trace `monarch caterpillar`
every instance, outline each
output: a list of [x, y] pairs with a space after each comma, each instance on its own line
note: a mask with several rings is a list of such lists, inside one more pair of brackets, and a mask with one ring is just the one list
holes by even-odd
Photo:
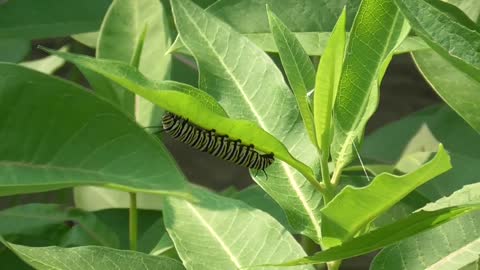
[[165, 131], [174, 138], [188, 145], [201, 151], [209, 153], [215, 156], [234, 163], [241, 166], [262, 171], [273, 163], [274, 159], [273, 153], [267, 154], [261, 154], [255, 150], [253, 145], [248, 145], [242, 144], [241, 140], [232, 140], [226, 135], [218, 135], [215, 130], [206, 130], [191, 123], [186, 119], [170, 112], [166, 112], [162, 119], [163, 130]]

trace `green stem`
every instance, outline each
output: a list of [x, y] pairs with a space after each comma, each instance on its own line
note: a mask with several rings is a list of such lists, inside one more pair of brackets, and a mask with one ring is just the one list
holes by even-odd
[[328, 160], [329, 156], [328, 155], [328, 151], [324, 151], [321, 155], [320, 165], [321, 169], [322, 181], [325, 187], [324, 198], [324, 203], [327, 204], [334, 197], [335, 193], [335, 186], [332, 185], [330, 181], [330, 173], [328, 167]]
[[338, 169], [340, 170], [335, 170], [332, 176], [331, 182], [332, 186], [336, 187], [339, 183], [340, 182], [340, 178], [342, 171], [342, 169]]
[[317, 190], [323, 194], [325, 193], [325, 189], [324, 185], [319, 182], [314, 175], [313, 172], [310, 167], [292, 157], [291, 159], [282, 159], [286, 162], [291, 166], [298, 170]]
[[137, 231], [138, 225], [137, 204], [136, 193], [132, 192], [129, 193], [130, 197], [129, 220], [129, 232], [130, 250], [137, 250], [137, 235], [138, 229]]
[[337, 270], [339, 269], [342, 262], [341, 260], [336, 260], [338, 261], [335, 261], [327, 263], [328, 269], [329, 270]]

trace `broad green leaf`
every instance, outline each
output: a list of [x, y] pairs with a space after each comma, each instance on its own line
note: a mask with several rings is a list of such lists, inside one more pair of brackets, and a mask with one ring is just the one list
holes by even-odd
[[[194, 204], [184, 200], [166, 199], [164, 211], [165, 226], [174, 243], [179, 255], [187, 269], [192, 270], [238, 269], [259, 264], [278, 263], [286, 259], [301, 256], [305, 254], [301, 247], [291, 235], [274, 219], [262, 211], [255, 209], [240, 201], [222, 197], [212, 193], [198, 189], [194, 193], [198, 201]], [[301, 266], [290, 269], [313, 269], [310, 267]]]
[[[113, 60], [109, 60], [97, 59], [81, 55], [44, 49], [50, 53], [65, 59], [73, 63], [82, 68], [91, 70], [104, 76], [115, 82], [115, 83], [132, 91], [149, 91], [151, 92], [167, 90], [173, 90], [195, 98], [195, 99], [209, 110], [222, 116], [226, 116], [225, 111], [212, 96], [190, 85], [169, 81], [160, 81], [152, 80], [147, 78], [135, 68], [125, 63]], [[161, 92], [159, 95], [163, 95]]]
[[[281, 265], [291, 265], [318, 264], [336, 260], [341, 260], [361, 255], [366, 254], [404, 239], [425, 231], [431, 230], [439, 226], [444, 226], [444, 223], [453, 222], [465, 216], [476, 214], [475, 212], [480, 210], [480, 204], [475, 205], [469, 205], [445, 208], [433, 211], [421, 211], [413, 214], [402, 220], [370, 232], [346, 242], [339, 246], [333, 247], [325, 251], [319, 252], [311, 256], [287, 262]], [[393, 269], [391, 264], [386, 264], [386, 268], [380, 269]], [[403, 260], [397, 258], [397, 264]], [[413, 268], [399, 268], [402, 269], [415, 269]]]
[[[477, 93], [480, 88], [479, 82], [473, 79], [466, 74], [462, 72], [438, 55], [431, 51], [425, 51], [413, 55], [417, 66], [423, 75], [433, 88], [445, 102], [467, 121], [473, 128], [480, 132], [480, 127], [479, 120], [472, 112], [476, 110], [475, 104], [480, 97]], [[479, 17], [480, 11], [480, 5], [474, 0], [461, 1], [456, 0], [449, 1], [459, 7], [468, 17], [474, 20]], [[455, 91], [455, 95], [451, 94]]]
[[[232, 140], [241, 139], [242, 143], [248, 145], [252, 144], [257, 149], [265, 153], [274, 153], [275, 157], [286, 162], [304, 174], [312, 184], [319, 185], [315, 179], [312, 170], [306, 165], [291, 155], [284, 145], [277, 139], [254, 123], [248, 120], [228, 118], [210, 109], [209, 106], [220, 106], [216, 103], [202, 103], [198, 98], [199, 96], [206, 99], [201, 101], [210, 101], [207, 94], [197, 90], [197, 95], [186, 94], [190, 88], [185, 88], [185, 92], [169, 90], [157, 91], [160, 89], [173, 89], [168, 87], [173, 83], [162, 83], [156, 84], [152, 81], [149, 81], [133, 68], [120, 62], [116, 62], [91, 58], [84, 56], [47, 50], [50, 52], [76, 64], [83, 67], [99, 73], [111, 79], [120, 85], [158, 105], [168, 111], [187, 119], [191, 122], [207, 130], [215, 130], [219, 134], [227, 134]], [[143, 86], [148, 84], [151, 88]]]
[[[332, 32], [295, 32], [294, 34], [308, 55], [315, 56], [319, 56], [323, 55], [326, 46], [331, 33]], [[272, 33], [244, 33], [243, 35], [263, 50], [267, 52], [277, 53], [278, 49], [276, 45]], [[405, 39], [393, 52], [395, 54], [401, 54], [414, 51], [421, 51], [431, 48], [420, 37], [410, 36]], [[184, 48], [182, 41], [178, 37], [169, 49], [169, 52], [173, 52], [185, 54], [190, 54], [190, 52]]]
[[3, 265], [7, 265], [10, 269], [21, 270], [33, 270], [33, 268], [29, 265], [23, 261], [14, 253], [2, 244], [0, 244], [0, 260], [2, 264]]
[[[286, 26], [287, 28], [296, 33], [297, 37], [309, 55], [320, 55], [327, 40], [329, 33], [324, 33], [332, 30], [345, 5], [347, 6], [348, 28], [350, 28], [351, 22], [357, 11], [361, 1], [359, 0], [341, 0], [337, 1], [321, 0], [286, 0], [282, 1], [262, 0], [248, 0], [240, 1], [220, 0], [205, 10], [211, 14], [228, 24], [237, 31], [248, 37], [259, 46], [268, 51], [265, 47], [261, 46], [263, 41], [268, 48], [273, 48], [271, 52], [278, 52], [272, 35], [269, 28], [268, 17], [265, 8], [267, 4], [272, 10]], [[169, 51], [181, 52], [189, 55], [189, 51], [183, 45], [181, 40], [177, 38]], [[304, 36], [308, 44], [303, 42]], [[245, 16], [248, 16], [249, 20], [245, 20]], [[321, 36], [317, 40], [317, 35]], [[311, 51], [310, 48], [316, 48]]]
[[[128, 193], [94, 186], [80, 186], [73, 189], [75, 206], [84, 210], [91, 211], [95, 211], [112, 208], [130, 208], [130, 196]], [[162, 210], [162, 205], [163, 197], [156, 194], [149, 194], [143, 193], [141, 194], [137, 194], [137, 206], [139, 209]]]
[[[244, 37], [222, 22], [205, 12], [201, 8], [186, 0], [174, 0], [172, 5], [178, 31], [184, 43], [194, 56], [198, 64], [200, 73], [200, 88], [206, 91], [216, 98], [230, 117], [250, 120], [257, 123], [260, 127], [282, 141], [293, 155], [300, 158], [303, 163], [312, 166], [317, 162], [318, 157], [314, 147], [309, 140], [296, 105], [296, 101], [275, 64], [266, 54]], [[309, 185], [302, 176], [291, 167], [284, 163], [277, 163], [267, 168], [268, 180], [260, 176], [254, 178], [257, 182], [285, 211], [290, 223], [295, 230], [308, 236], [318, 242], [321, 236], [319, 211], [321, 202], [321, 195], [314, 186], [319, 184], [316, 180], [308, 179], [313, 185]]]
[[448, 3], [442, 1], [422, 0], [394, 0], [398, 7], [408, 20], [414, 31], [420, 36], [438, 53], [462, 71], [466, 73], [476, 80], [480, 82], [480, 28], [472, 21], [458, 8]]
[[[157, 243], [164, 237], [162, 236], [167, 234], [165, 229], [164, 222], [162, 218], [159, 218], [149, 227], [145, 230], [139, 238], [138, 241], [138, 251], [144, 252], [145, 253], [149, 253], [154, 249], [157, 244]], [[143, 223], [142, 219], [139, 219], [139, 223]]]
[[430, 49], [429, 45], [426, 43], [420, 38], [416, 36], [408, 36], [396, 47], [393, 53], [396, 54], [401, 54], [409, 52], [420, 51]]
[[[415, 190], [402, 199], [397, 203], [391, 207], [384, 213], [379, 216], [371, 223], [368, 226], [369, 229], [374, 229], [388, 225], [405, 218], [431, 201]], [[368, 186], [373, 178], [381, 173], [376, 174], [367, 178], [362, 168], [361, 170], [354, 175], [345, 171], [344, 172], [341, 179], [339, 188], [341, 189], [349, 185], [360, 188]], [[383, 173], [393, 173], [395, 169], [389, 168]]]
[[95, 31], [99, 29], [101, 21], [111, 1], [112, 0], [92, 0], [80, 1], [70, 0], [66, 1], [46, 0], [41, 1], [31, 0], [17, 0], [13, 1], [3, 1], [0, 5], [0, 37], [9, 37], [33, 39], [66, 36], [78, 33]]
[[31, 247], [13, 244], [3, 241], [4, 244], [26, 262], [38, 270], [63, 269], [79, 270], [90, 269], [103, 269], [107, 270], [112, 269], [120, 270], [125, 269], [141, 269], [150, 270], [157, 269], [180, 270], [185, 269], [180, 262], [167, 257], [155, 256], [151, 256], [143, 253], [131, 251], [119, 250], [103, 247], [92, 246], [69, 248], [53, 247]]
[[480, 104], [480, 81], [475, 80], [463, 72], [458, 69], [432, 50], [421, 51], [413, 54], [414, 59], [417, 66], [424, 77], [441, 98], [467, 122], [480, 134], [480, 117], [478, 113], [479, 109], [478, 104]]
[[129, 191], [186, 196], [184, 176], [180, 174], [173, 160], [163, 146], [110, 103], [98, 98], [79, 86], [23, 67], [10, 64], [0, 64], [0, 75], [3, 79], [0, 89], [0, 142], [0, 177], [0, 196], [44, 191], [83, 185], [95, 185]]
[[346, 24], [346, 12], [344, 11], [340, 17], [334, 29], [319, 63], [316, 75], [314, 96], [313, 105], [316, 138], [318, 147], [322, 150], [322, 156], [328, 163], [330, 142], [332, 132], [331, 128], [332, 126], [331, 121], [333, 105], [335, 101], [345, 53], [346, 34], [345, 30]]
[[[391, 270], [402, 269], [446, 269], [450, 270], [461, 269], [466, 266], [477, 261], [480, 254], [480, 233], [478, 229], [478, 225], [480, 221], [480, 211], [476, 211], [463, 216], [433, 229], [406, 239], [382, 250], [375, 258], [372, 264], [372, 270], [387, 269]], [[425, 209], [430, 211], [445, 207], [466, 204], [478, 204], [480, 201], [480, 183], [466, 186], [445, 199], [443, 198], [432, 204], [427, 205]]]
[[101, 245], [116, 248], [119, 246], [119, 241], [116, 235], [92, 213], [86, 212], [79, 209], [65, 207], [60, 205], [52, 204], [26, 204], [7, 209], [0, 211], [0, 235], [7, 238], [12, 237], [18, 241], [18, 238], [25, 238], [27, 242], [29, 237], [36, 238], [44, 237], [46, 243], [62, 246]]
[[281, 207], [263, 190], [257, 185], [252, 185], [248, 187], [233, 195], [232, 198], [243, 201], [252, 207], [259, 209], [267, 213], [276, 219], [278, 222], [291, 231], [295, 231], [291, 227], [287, 220], [285, 213]]
[[[170, 45], [172, 39], [168, 22], [161, 2], [157, 0], [141, 0], [137, 1], [121, 0], [117, 0], [112, 3], [106, 15], [100, 30], [98, 44], [96, 54], [97, 58], [117, 60], [130, 64], [133, 58], [141, 36], [144, 31], [145, 38], [141, 44], [141, 52], [138, 64], [139, 71], [148, 78], [159, 80], [164, 80], [170, 77], [171, 55], [165, 55], [166, 50]], [[116, 95], [111, 93], [102, 94], [103, 91], [115, 91], [121, 93], [116, 93], [119, 103], [132, 110], [127, 112], [131, 113], [140, 124], [148, 126], [157, 124], [161, 121], [162, 111], [152, 103], [147, 101], [140, 97], [136, 97], [130, 92], [127, 91], [112, 84], [111, 89], [96, 88], [97, 93], [103, 96]]]
[[[405, 36], [408, 28], [403, 17], [395, 6], [392, 0], [364, 0], [361, 5], [354, 22], [348, 44], [333, 113], [334, 135], [331, 151], [335, 166], [334, 178], [338, 175], [342, 168], [351, 160], [354, 153], [354, 145], [363, 132], [364, 127], [376, 103], [377, 88], [392, 52]], [[372, 27], [376, 27], [377, 31], [372, 31]]]
[[[296, 32], [294, 34], [308, 55], [315, 56], [319, 56], [323, 55], [329, 39], [331, 35], [331, 32]], [[274, 41], [272, 34], [268, 33], [246, 33], [248, 34], [243, 34], [264, 51], [276, 53], [278, 49]], [[430, 48], [420, 37], [408, 37], [394, 50], [394, 54], [400, 54], [408, 52], [425, 50]], [[174, 44], [175, 48], [180, 49], [181, 44]]]
[[283, 67], [285, 71], [291, 87], [295, 96], [299, 110], [301, 114], [305, 127], [312, 143], [316, 144], [313, 116], [308, 99], [307, 92], [314, 88], [315, 82], [315, 72], [313, 64], [305, 51], [295, 36], [277, 16], [269, 9], [267, 9], [268, 17], [271, 31], [273, 35], [277, 48], [279, 48], [279, 53]]
[[[270, 33], [268, 18], [265, 8], [267, 4], [271, 9], [291, 31], [298, 32], [331, 31], [333, 28], [338, 17], [341, 13], [343, 8], [348, 2], [349, 14], [354, 16], [359, 1], [345, 0], [334, 1], [324, 0], [286, 0], [282, 1], [268, 0], [250, 0], [238, 1], [220, 0], [208, 8], [207, 11], [227, 23], [238, 32], [243, 33]], [[247, 14], [249, 19], [245, 20]]]
[[[34, 70], [48, 74], [52, 74], [57, 70], [64, 65], [65, 61], [65, 60], [59, 57], [52, 55], [39, 59], [30, 61], [26, 61], [19, 64], [21, 65], [30, 68]], [[65, 46], [60, 49], [60, 51], [67, 51], [69, 47]]]
[[480, 259], [479, 259], [475, 260], [475, 261], [471, 263], [461, 267], [461, 268], [458, 269], [463, 270], [476, 270], [480, 269]]
[[[16, 63], [21, 61], [27, 56], [31, 49], [30, 40], [26, 39], [16, 38], [0, 38], [0, 61], [5, 62], [12, 62]], [[0, 12], [1, 10], [1, 3], [0, 5]]]
[[151, 255], [155, 255], [155, 256], [168, 254], [167, 253], [175, 250], [175, 246], [174, 246], [173, 242], [168, 234], [169, 233], [165, 233], [160, 239], [156, 245], [150, 252]]
[[385, 173], [377, 176], [367, 187], [359, 188], [348, 186], [343, 189], [326, 207], [322, 209], [322, 231], [325, 243], [329, 246], [337, 245], [353, 237], [356, 233], [370, 222], [383, 213], [411, 192], [421, 185], [451, 168], [449, 157], [441, 145], [440, 146], [437, 155], [429, 162], [414, 172], [401, 176], [397, 176]]
[[476, 21], [479, 17], [480, 19], [480, 6], [476, 0], [450, 0], [446, 1], [456, 6], [466, 14], [471, 20]]

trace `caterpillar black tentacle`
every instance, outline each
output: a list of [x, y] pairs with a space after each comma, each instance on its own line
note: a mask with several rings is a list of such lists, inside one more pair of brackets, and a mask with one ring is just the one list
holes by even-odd
[[215, 129], [209, 130], [204, 129], [191, 123], [187, 119], [167, 111], [162, 118], [163, 130], [174, 138], [185, 143], [198, 150], [209, 153], [220, 158], [251, 169], [262, 170], [265, 174], [265, 169], [274, 162], [274, 157], [273, 153], [267, 154], [261, 154], [255, 150], [254, 145], [245, 145], [239, 140], [230, 139], [228, 135], [221, 135], [216, 133]]

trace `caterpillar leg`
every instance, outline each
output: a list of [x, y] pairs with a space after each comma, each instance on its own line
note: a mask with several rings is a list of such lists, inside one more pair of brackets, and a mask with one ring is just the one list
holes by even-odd
[[262, 169], [262, 170], [265, 175], [266, 179], [265, 178], [266, 182], [268, 179], [268, 175], [265, 170], [266, 169]]
[[264, 174], [266, 178], [264, 179], [267, 180], [268, 180], [268, 175], [264, 169], [260, 169], [262, 170], [256, 170], [256, 172], [254, 176], [257, 177], [259, 171], [262, 171]]

